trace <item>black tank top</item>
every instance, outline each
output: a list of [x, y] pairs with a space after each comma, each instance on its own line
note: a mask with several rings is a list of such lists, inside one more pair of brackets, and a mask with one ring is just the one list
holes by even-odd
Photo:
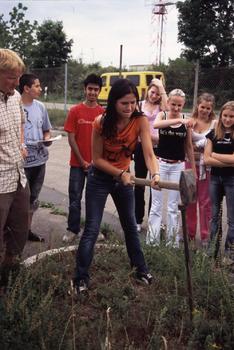
[[[169, 126], [165, 128], [160, 128], [159, 131], [159, 141], [158, 146], [156, 151], [156, 155], [161, 158], [172, 160], [179, 160], [184, 161], [185, 159], [185, 144], [187, 133], [187, 132], [186, 128], [184, 124], [181, 124], [181, 125], [177, 127], [173, 127]], [[167, 119], [166, 114], [165, 115], [165, 119]]]

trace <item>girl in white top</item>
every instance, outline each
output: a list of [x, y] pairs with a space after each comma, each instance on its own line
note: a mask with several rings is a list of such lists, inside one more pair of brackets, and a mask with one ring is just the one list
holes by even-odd
[[[166, 110], [167, 100], [167, 95], [161, 80], [157, 79], [153, 79], [148, 87], [146, 97], [144, 101], [140, 104], [141, 110], [148, 119], [150, 126], [150, 130], [152, 143], [154, 148], [154, 150], [156, 146], [158, 141], [158, 130], [154, 129], [153, 124], [159, 112]], [[137, 229], [140, 233], [145, 211], [145, 203], [144, 196], [145, 188], [142, 186], [135, 186], [134, 194], [135, 196], [135, 213], [137, 224]], [[135, 150], [134, 156], [135, 168], [135, 176], [141, 178], [146, 178], [147, 176], [148, 170], [146, 166], [140, 139]]]
[[[209, 187], [210, 169], [204, 165], [204, 150], [206, 142], [206, 136], [215, 126], [215, 120], [214, 105], [215, 101], [214, 96], [208, 93], [204, 93], [198, 97], [197, 104], [193, 113], [192, 118], [194, 122], [192, 132], [192, 138], [196, 165], [197, 179], [197, 202], [189, 205], [187, 209], [187, 217], [188, 233], [191, 240], [194, 240], [197, 232], [197, 225], [198, 211], [199, 209], [200, 234], [202, 245], [206, 245], [208, 238], [211, 215], [211, 206], [209, 192]], [[186, 161], [186, 168], [191, 168], [190, 163]]]

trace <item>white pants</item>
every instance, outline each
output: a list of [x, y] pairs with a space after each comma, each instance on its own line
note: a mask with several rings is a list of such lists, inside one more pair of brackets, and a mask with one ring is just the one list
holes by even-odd
[[[162, 219], [163, 201], [163, 195], [167, 191], [168, 196], [167, 201], [167, 242], [173, 242], [174, 240], [178, 240], [179, 222], [179, 213], [178, 206], [180, 199], [180, 195], [179, 191], [171, 190], [163, 190], [159, 191], [152, 189], [152, 202], [148, 222], [148, 229], [146, 242], [149, 243], [160, 244], [160, 228]], [[159, 160], [160, 180], [174, 182], [178, 183], [180, 178], [181, 172], [185, 167], [184, 162], [175, 163], [171, 164]]]

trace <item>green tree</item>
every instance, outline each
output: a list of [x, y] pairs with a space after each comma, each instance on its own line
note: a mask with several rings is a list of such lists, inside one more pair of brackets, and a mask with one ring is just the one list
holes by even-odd
[[178, 58], [174, 60], [169, 59], [168, 66], [166, 66], [164, 71], [165, 75], [166, 84], [167, 92], [169, 92], [173, 89], [178, 88], [182, 89], [185, 92], [186, 96], [186, 104], [187, 106], [192, 104], [192, 100], [191, 99], [193, 95], [194, 81], [194, 64], [190, 62], [184, 58]]
[[38, 44], [34, 49], [33, 55], [34, 59], [33, 66], [39, 68], [44, 68], [59, 67], [65, 63], [69, 59], [73, 42], [73, 40], [66, 40], [66, 35], [63, 30], [63, 23], [60, 21], [45, 20], [38, 28], [37, 31], [37, 40]]
[[8, 24], [3, 18], [3, 15], [0, 15], [0, 47], [3, 48], [9, 48], [10, 46], [10, 36]]
[[177, 6], [179, 11], [178, 30], [178, 40], [186, 46], [182, 55], [190, 61], [200, 60], [200, 64], [205, 67], [218, 66], [227, 66], [234, 62], [234, 5], [232, 0], [185, 0], [184, 2], [178, 1]]
[[9, 24], [10, 22], [10, 35], [11, 41], [10, 48], [15, 51], [19, 54], [26, 64], [30, 64], [31, 60], [32, 52], [35, 45], [35, 33], [38, 24], [36, 20], [31, 24], [29, 20], [25, 19], [25, 12], [27, 11], [27, 7], [20, 3], [12, 9], [13, 10], [9, 13], [10, 17]]

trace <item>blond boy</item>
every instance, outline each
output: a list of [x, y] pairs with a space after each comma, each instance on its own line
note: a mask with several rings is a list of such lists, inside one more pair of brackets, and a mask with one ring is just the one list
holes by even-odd
[[18, 55], [14, 52], [7, 49], [0, 49], [0, 116], [1, 120], [0, 127], [0, 270], [0, 289], [5, 288], [9, 271], [16, 266], [17, 259], [21, 254], [27, 240], [28, 231], [29, 209], [29, 190], [23, 166], [23, 158], [25, 155], [23, 126], [24, 122], [24, 115], [22, 107], [20, 94], [15, 89], [18, 85], [19, 79], [25, 68], [24, 64]]

